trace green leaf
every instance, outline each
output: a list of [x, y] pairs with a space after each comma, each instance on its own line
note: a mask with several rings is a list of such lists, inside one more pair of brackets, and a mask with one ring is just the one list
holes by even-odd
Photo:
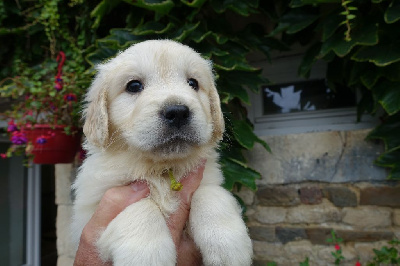
[[391, 116], [381, 124], [370, 132], [367, 137], [368, 140], [373, 139], [380, 139], [384, 142], [386, 151], [387, 150], [391, 150], [400, 147], [400, 113], [398, 113], [392, 116]]
[[392, 115], [399, 111], [400, 111], [400, 82], [394, 82], [387, 80], [382, 80], [373, 87], [372, 90], [373, 94], [376, 99], [382, 106], [389, 115]]
[[175, 4], [172, 0], [134, 0], [136, 1], [128, 0], [123, 0], [127, 3], [149, 10], [154, 11], [162, 15], [168, 14]]
[[195, 0], [193, 1], [181, 0], [181, 2], [188, 6], [198, 8], [202, 6], [207, 0]]
[[322, 22], [322, 40], [323, 42], [327, 40], [328, 38], [332, 36], [339, 27], [342, 21], [342, 17], [338, 15], [338, 10], [343, 10], [341, 9], [336, 9], [336, 10], [328, 15]]
[[223, 13], [227, 11], [229, 9], [242, 16], [248, 16], [252, 13], [255, 13], [256, 11], [254, 8], [258, 6], [258, 0], [252, 0], [248, 1], [236, 0], [225, 1], [217, 0], [213, 0], [212, 2], [211, 0], [211, 5], [215, 12], [218, 13]]
[[389, 24], [392, 23], [394, 23], [400, 19], [400, 0], [393, 0], [388, 7], [384, 15], [385, 22]]
[[334, 3], [340, 3], [340, 0], [292, 0], [289, 5], [289, 6], [293, 8], [300, 7], [306, 5], [315, 5], [319, 4]]
[[223, 100], [220, 100], [224, 103], [227, 103], [232, 100], [232, 99], [237, 98], [244, 102], [250, 105], [248, 93], [246, 91], [240, 84], [230, 83], [227, 79], [223, 78], [225, 79], [220, 79], [218, 82], [218, 92], [223, 93], [228, 96]]
[[224, 77], [231, 83], [236, 84], [240, 84], [248, 88], [252, 91], [256, 93], [258, 93], [261, 87], [261, 86], [270, 84], [269, 80], [261, 76], [261, 70], [258, 70], [253, 72], [241, 71], [233, 71], [224, 73]]
[[198, 28], [194, 30], [190, 35], [191, 40], [197, 43], [199, 43], [206, 39], [206, 38], [212, 34], [212, 31], [208, 31], [204, 32]]
[[360, 25], [352, 32], [350, 41], [346, 41], [343, 36], [343, 32], [338, 31], [325, 42], [323, 43], [319, 57], [322, 57], [332, 50], [340, 57], [343, 57], [349, 53], [351, 49], [358, 45], [362, 45], [369, 46], [376, 45], [378, 42], [378, 28], [376, 24], [372, 21], [371, 23], [367, 23], [364, 25]]
[[298, 75], [302, 77], [308, 78], [310, 76], [310, 72], [313, 65], [317, 60], [318, 59], [317, 57], [320, 51], [321, 47], [321, 43], [318, 42], [311, 46], [306, 52], [303, 57], [299, 67], [298, 70]]
[[399, 162], [400, 154], [400, 147], [397, 147], [397, 148], [387, 151], [380, 156], [379, 157], [375, 162], [376, 165], [384, 167], [388, 167], [392, 169], [391, 170], [388, 176], [388, 179], [394, 179], [399, 180], [400, 178], [400, 160]]
[[249, 124], [249, 123], [243, 120], [238, 120], [236, 119], [232, 121], [235, 139], [237, 140], [240, 145], [247, 149], [252, 149], [253, 147], [255, 142], [257, 142], [261, 144], [267, 151], [271, 152], [271, 150], [267, 143], [259, 138], [255, 135], [252, 128]]
[[110, 30], [110, 35], [109, 35], [102, 39], [103, 40], [108, 40], [117, 42], [119, 46], [124, 46], [127, 42], [131, 43], [135, 42], [139, 42], [144, 40], [146, 39], [141, 36], [134, 35], [131, 29], [121, 28], [115, 28]]
[[237, 183], [246, 186], [255, 191], [257, 187], [255, 181], [256, 179], [260, 179], [261, 175], [254, 170], [248, 167], [244, 164], [231, 158], [221, 158], [220, 162], [222, 171], [225, 179], [223, 186], [228, 190], [232, 190], [236, 182]]
[[364, 64], [369, 67], [364, 67], [361, 73], [360, 71], [359, 74], [361, 81], [363, 85], [370, 89], [374, 86], [379, 79], [383, 77], [391, 81], [400, 81], [400, 62], [398, 62], [389, 65], [385, 67], [378, 67], [374, 64], [364, 63]]
[[232, 55], [228, 56], [221, 56], [215, 59], [214, 63], [214, 67], [221, 70], [228, 71], [238, 70], [239, 71], [256, 71], [257, 69], [249, 64], [245, 58], [234, 57]]
[[176, 32], [175, 32], [170, 36], [169, 37], [174, 40], [178, 42], [181, 42], [192, 32], [200, 25], [200, 20], [199, 22], [195, 24], [191, 23], [187, 23], [182, 26], [183, 27], [178, 28]]
[[373, 63], [378, 66], [386, 66], [393, 63], [400, 61], [400, 40], [395, 40], [385, 43], [381, 42], [371, 47], [362, 47], [352, 56], [352, 60], [363, 62], [367, 61]]
[[105, 60], [110, 58], [114, 56], [117, 52], [117, 50], [113, 49], [108, 49], [110, 48], [102, 47], [104, 48], [100, 48], [89, 54], [86, 57], [87, 62], [89, 62], [89, 64], [93, 66], [101, 63]]
[[113, 1], [107, 0], [102, 0], [93, 10], [90, 15], [91, 15], [91, 17], [95, 18], [95, 20], [92, 26], [92, 28], [98, 28], [100, 25], [102, 18], [111, 11], [114, 7], [120, 3], [120, 0], [111, 0]]
[[150, 21], [146, 23], [138, 26], [135, 28], [134, 29], [132, 33], [135, 35], [144, 35], [159, 34], [163, 34], [167, 32], [171, 29], [173, 28], [174, 24], [171, 22], [166, 25], [163, 24], [155, 21]]
[[291, 9], [288, 13], [284, 14], [280, 20], [278, 25], [268, 36], [273, 36], [283, 31], [284, 31], [288, 34], [293, 34], [298, 32], [306, 28], [316, 21], [320, 16], [302, 8], [296, 9]]

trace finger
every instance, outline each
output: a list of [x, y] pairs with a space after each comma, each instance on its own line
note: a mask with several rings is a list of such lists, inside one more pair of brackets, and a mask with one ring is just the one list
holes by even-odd
[[180, 240], [181, 242], [182, 233], [189, 216], [191, 199], [193, 194], [199, 186], [202, 179], [205, 166], [206, 160], [202, 160], [198, 167], [194, 170], [187, 174], [181, 181], [183, 188], [179, 193], [180, 203], [178, 210], [176, 211], [169, 217], [168, 224], [174, 242], [176, 246], [179, 246]]
[[121, 212], [127, 207], [132, 204], [146, 197], [149, 193], [149, 189], [146, 183], [140, 181], [136, 181], [126, 186], [116, 187], [107, 190], [100, 202], [95, 212], [90, 220], [87, 225], [91, 227], [96, 229], [96, 231], [100, 230], [105, 227]]

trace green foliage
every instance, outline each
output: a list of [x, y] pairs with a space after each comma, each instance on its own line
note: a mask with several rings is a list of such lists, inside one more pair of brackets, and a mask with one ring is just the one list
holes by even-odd
[[[299, 68], [298, 74], [308, 78], [313, 64], [320, 58], [328, 62], [327, 80], [332, 89], [339, 85], [361, 93], [358, 109], [358, 119], [366, 112], [374, 114], [383, 109], [382, 124], [370, 133], [368, 139], [383, 139], [387, 150], [376, 160], [377, 164], [391, 169], [390, 178], [400, 178], [400, 144], [398, 140], [400, 99], [399, 89], [400, 81], [400, 47], [399, 42], [400, 0], [373, 0], [369, 1], [353, 0], [300, 0], [250, 1], [232, 0], [228, 1], [208, 0], [142, 0], [138, 1], [118, 0], [87, 1], [77, 0], [66, 1], [52, 0], [34, 1], [4, 1], [0, 3], [0, 79], [19, 75], [17, 65], [21, 62], [30, 67], [53, 60], [58, 51], [63, 50], [70, 62], [69, 71], [83, 73], [88, 69], [93, 72], [92, 66], [114, 56], [119, 51], [125, 49], [131, 45], [149, 39], [172, 39], [190, 46], [214, 63], [215, 73], [227, 127], [225, 136], [220, 148], [222, 169], [226, 177], [225, 186], [229, 189], [243, 185], [256, 189], [256, 180], [261, 175], [249, 167], [242, 152], [252, 148], [257, 142], [269, 151], [268, 145], [254, 134], [243, 104], [250, 104], [249, 91], [257, 92], [260, 87], [270, 82], [261, 75], [261, 70], [254, 67], [248, 62], [248, 54], [259, 52], [268, 58], [272, 50], [287, 50], [296, 43], [309, 47]], [[42, 103], [34, 100], [30, 107], [39, 108]], [[81, 77], [82, 86], [91, 78]], [[38, 89], [37, 83], [30, 93], [36, 93]], [[49, 96], [56, 95], [52, 91]]]
[[[354, 91], [360, 92], [361, 96], [358, 105], [358, 120], [365, 111], [373, 115], [383, 108], [382, 124], [370, 133], [368, 139], [383, 139], [387, 150], [376, 160], [376, 164], [391, 169], [388, 177], [394, 179], [400, 179], [400, 148], [399, 137], [400, 83], [399, 75], [400, 47], [399, 41], [400, 37], [399, 25], [400, 13], [400, 1], [396, 0], [380, 1], [376, 0], [368, 1], [348, 1], [292, 0], [289, 8], [285, 9], [280, 16], [279, 22], [275, 30], [281, 32], [283, 40], [288, 40], [287, 46], [297, 41], [310, 47], [299, 67], [299, 74], [307, 78], [310, 74], [311, 67], [319, 58], [328, 62], [327, 80], [332, 89], [337, 85], [343, 85]], [[304, 23], [304, 27], [299, 27], [299, 23], [309, 21], [311, 12], [318, 14], [317, 18], [311, 23]], [[301, 39], [301, 35], [308, 36], [308, 40]], [[295, 19], [287, 19], [295, 14]]]
[[374, 250], [375, 255], [372, 262], [368, 263], [369, 266], [379, 265], [383, 264], [388, 265], [398, 265], [400, 262], [400, 255], [398, 250], [397, 249], [400, 244], [400, 240], [393, 240], [389, 242], [389, 248], [388, 246], [384, 246], [379, 250], [374, 249], [373, 252]]
[[331, 232], [331, 238], [329, 238], [326, 240], [327, 242], [335, 245], [335, 251], [331, 253], [335, 260], [335, 265], [338, 265], [345, 259], [343, 255], [342, 254], [342, 250], [339, 244], [344, 241], [342, 239], [337, 237], [336, 234], [336, 233], [333, 229]]

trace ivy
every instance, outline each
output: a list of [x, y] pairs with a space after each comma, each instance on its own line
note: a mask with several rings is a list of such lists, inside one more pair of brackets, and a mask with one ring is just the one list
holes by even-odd
[[394, 179], [400, 179], [400, 144], [399, 140], [400, 132], [400, 92], [399, 68], [400, 54], [399, 32], [400, 20], [400, 1], [396, 0], [386, 1], [345, 1], [293, 0], [291, 9], [285, 11], [281, 16], [280, 21], [286, 21], [286, 28], [282, 31], [283, 37], [294, 34], [289, 28], [299, 25], [296, 21], [288, 21], [287, 16], [294, 13], [298, 14], [298, 21], [302, 16], [305, 21], [309, 18], [309, 12], [304, 9], [304, 5], [312, 5], [319, 10], [318, 21], [303, 28], [300, 33], [311, 37], [309, 41], [301, 43], [310, 47], [299, 67], [299, 74], [307, 78], [312, 65], [319, 59], [326, 59], [328, 66], [327, 78], [329, 83], [333, 88], [337, 83], [343, 84], [350, 90], [361, 92], [361, 99], [358, 104], [358, 118], [360, 119], [364, 112], [374, 115], [379, 108], [385, 112], [381, 117], [382, 123], [369, 134], [367, 139], [383, 139], [386, 148], [385, 152], [377, 158], [376, 164], [390, 169], [389, 178]]
[[286, 0], [266, 1], [252, 0], [248, 1], [234, 0], [227, 1], [213, 0], [115, 0], [89, 1], [75, 0], [68, 1], [42, 0], [38, 1], [5, 1], [0, 4], [0, 75], [1, 79], [19, 74], [16, 66], [21, 62], [35, 65], [53, 56], [54, 52], [63, 49], [71, 60], [71, 69], [84, 70], [93, 70], [93, 66], [114, 56], [119, 51], [139, 42], [149, 39], [172, 39], [188, 45], [213, 62], [227, 129], [220, 147], [222, 170], [226, 176], [225, 187], [230, 189], [244, 185], [254, 189], [260, 174], [248, 166], [243, 152], [259, 144], [269, 151], [268, 145], [253, 133], [253, 127], [247, 118], [245, 104], [251, 104], [248, 91], [258, 92], [259, 87], [270, 83], [248, 60], [250, 54], [258, 52], [268, 59], [272, 50], [288, 51], [295, 43], [309, 47], [298, 69], [299, 76], [308, 77], [314, 63], [320, 60], [326, 60], [328, 65], [327, 76], [329, 86], [346, 86], [350, 90], [362, 92], [358, 106], [358, 119], [365, 113], [376, 114], [379, 109], [383, 109], [382, 124], [370, 133], [367, 139], [382, 139], [385, 143], [385, 153], [375, 160], [377, 164], [391, 169], [390, 178], [400, 178], [400, 160], [399, 147], [400, 72], [400, 0], [372, 0], [368, 1], [354, 0]]

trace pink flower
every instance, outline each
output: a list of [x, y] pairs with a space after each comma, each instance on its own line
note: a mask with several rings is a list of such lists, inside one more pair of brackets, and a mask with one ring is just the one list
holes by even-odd
[[3, 159], [7, 158], [7, 154], [3, 153], [2, 154], [1, 152], [0, 157]]
[[15, 124], [13, 120], [12, 120], [8, 122], [7, 132], [11, 132], [18, 131], [18, 128]]
[[341, 248], [338, 244], [335, 244], [335, 250], [339, 251]]
[[24, 133], [17, 131], [13, 131], [15, 132], [12, 132], [11, 142], [14, 144], [18, 145], [22, 145], [27, 143], [28, 141], [28, 140], [25, 135]]
[[72, 93], [67, 93], [69, 94], [64, 95], [64, 100], [69, 102], [73, 101], [77, 101], [77, 97], [76, 95]]

